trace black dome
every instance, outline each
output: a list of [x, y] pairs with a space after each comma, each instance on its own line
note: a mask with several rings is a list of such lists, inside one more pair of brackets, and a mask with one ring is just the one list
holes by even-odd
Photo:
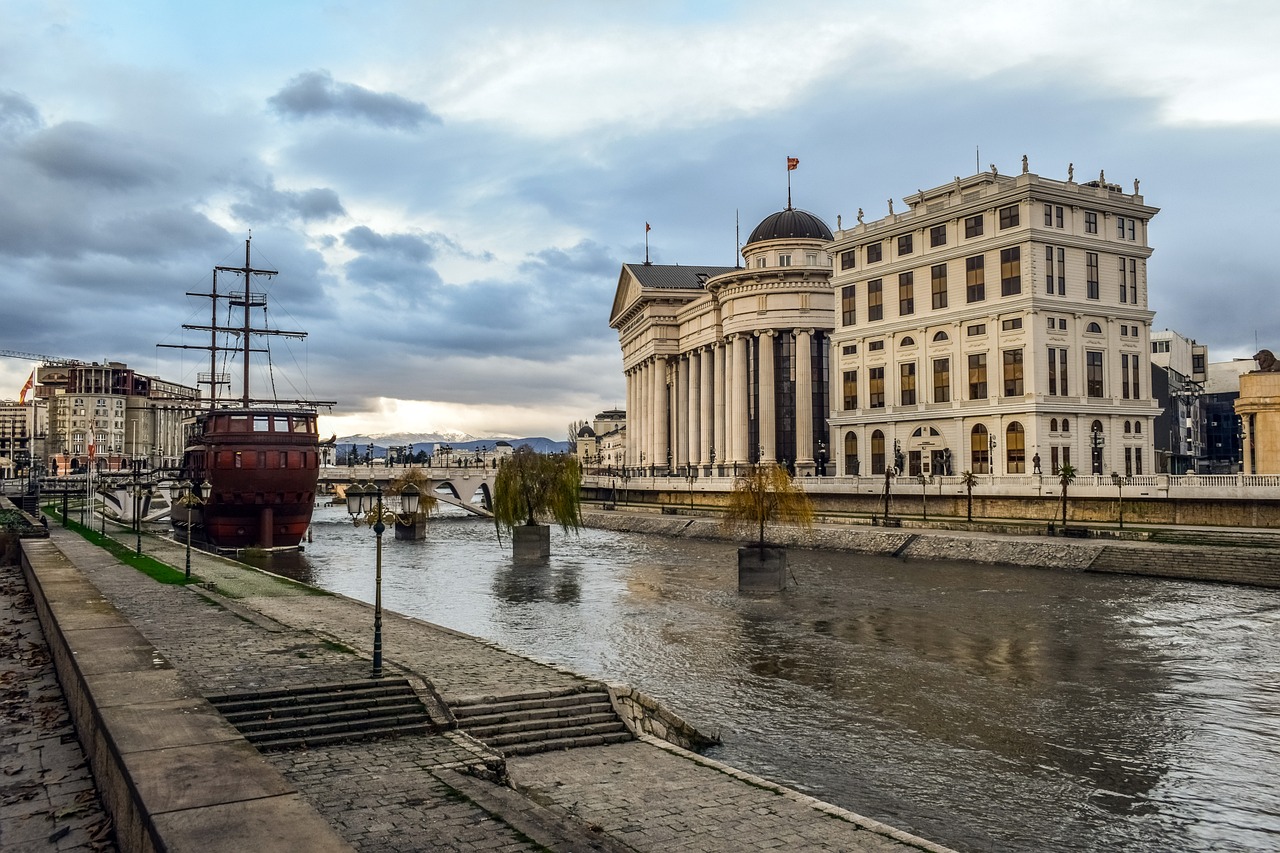
[[789, 208], [770, 215], [760, 222], [747, 241], [747, 245], [766, 240], [791, 238], [833, 240], [833, 235], [827, 225], [815, 215], [801, 209]]

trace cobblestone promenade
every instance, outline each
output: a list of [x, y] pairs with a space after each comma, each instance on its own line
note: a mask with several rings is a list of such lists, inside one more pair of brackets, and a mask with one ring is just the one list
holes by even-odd
[[[509, 786], [489, 781], [502, 762], [468, 736], [451, 730], [442, 734], [270, 753], [266, 756], [353, 848], [363, 851], [443, 850], [672, 851], [814, 850], [883, 851], [943, 848], [651, 739], [513, 758], [506, 762]], [[71, 533], [54, 528], [53, 541], [197, 691], [204, 695], [367, 678], [370, 646], [373, 618], [369, 606], [270, 577], [210, 555], [193, 552], [193, 573], [216, 588], [214, 593], [155, 582]], [[579, 678], [446, 629], [387, 613], [383, 630], [388, 674], [420, 679], [445, 700], [557, 690], [583, 683]], [[31, 778], [47, 788], [29, 808], [47, 839], [47, 814], [79, 799], [89, 784], [81, 760], [69, 748], [56, 768]], [[13, 713], [6, 697], [4, 756], [7, 773], [12, 753], [31, 750], [31, 739], [67, 740], [65, 734], [35, 734], [36, 720]], [[102, 816], [86, 808], [71, 834], [42, 846], [12, 846], [0, 835], [2, 849], [95, 850], [93, 832]], [[146, 553], [180, 567], [183, 548], [165, 540], [143, 537]], [[32, 709], [57, 687], [47, 671], [29, 692]], [[22, 596], [20, 576], [7, 575], [4, 603]], [[3, 833], [12, 833], [11, 786], [4, 789]]]

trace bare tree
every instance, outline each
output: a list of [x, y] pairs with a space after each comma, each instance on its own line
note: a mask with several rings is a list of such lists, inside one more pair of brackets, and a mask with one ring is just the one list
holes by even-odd
[[569, 446], [569, 452], [576, 455], [578, 448], [578, 441], [579, 433], [583, 427], [588, 425], [587, 420], [580, 420], [576, 421], [571, 421], [568, 426], [568, 431], [567, 438]]

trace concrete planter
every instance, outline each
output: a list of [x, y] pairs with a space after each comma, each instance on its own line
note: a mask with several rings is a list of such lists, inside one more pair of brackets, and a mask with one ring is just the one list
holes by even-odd
[[397, 521], [394, 526], [394, 535], [396, 540], [419, 540], [425, 538], [426, 522], [426, 517], [418, 517], [411, 524], [405, 525]]
[[546, 525], [523, 525], [514, 528], [512, 532], [513, 548], [513, 555], [516, 560], [536, 560], [550, 558], [550, 527]]
[[785, 589], [787, 572], [787, 552], [784, 547], [774, 546], [746, 546], [738, 549], [738, 592], [755, 593], [775, 593]]

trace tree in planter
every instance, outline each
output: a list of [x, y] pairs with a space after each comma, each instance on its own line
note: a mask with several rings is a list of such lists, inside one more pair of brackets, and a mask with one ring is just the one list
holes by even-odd
[[429, 480], [419, 468], [407, 468], [402, 475], [392, 480], [387, 489], [389, 495], [399, 495], [410, 483], [420, 492], [418, 513], [406, 524], [402, 524], [398, 518], [395, 525], [395, 538], [399, 540], [414, 540], [424, 538], [426, 518], [438, 506], [438, 499], [431, 489]]
[[1063, 464], [1059, 470], [1059, 481], [1061, 485], [1061, 502], [1062, 528], [1065, 533], [1067, 527], [1067, 500], [1068, 488], [1074, 480], [1077, 474], [1076, 468], [1069, 464]]
[[513, 536], [517, 556], [549, 557], [549, 527], [538, 523], [540, 516], [555, 520], [565, 531], [582, 528], [580, 504], [581, 470], [575, 457], [567, 454], [547, 455], [537, 453], [529, 445], [523, 445], [502, 462], [494, 483], [493, 510], [495, 525], [500, 535], [504, 528]]
[[765, 541], [765, 523], [789, 523], [811, 529], [813, 517], [812, 505], [807, 495], [796, 483], [784, 467], [776, 464], [753, 464], [735, 479], [721, 524], [726, 531], [749, 529], [757, 533], [757, 541], [739, 551], [739, 589], [750, 591], [776, 591], [785, 587], [786, 567], [786, 553], [784, 548], [770, 548]]
[[972, 523], [972, 492], [979, 479], [971, 470], [967, 470], [961, 473], [961, 483], [965, 486], [967, 494], [967, 521]]

